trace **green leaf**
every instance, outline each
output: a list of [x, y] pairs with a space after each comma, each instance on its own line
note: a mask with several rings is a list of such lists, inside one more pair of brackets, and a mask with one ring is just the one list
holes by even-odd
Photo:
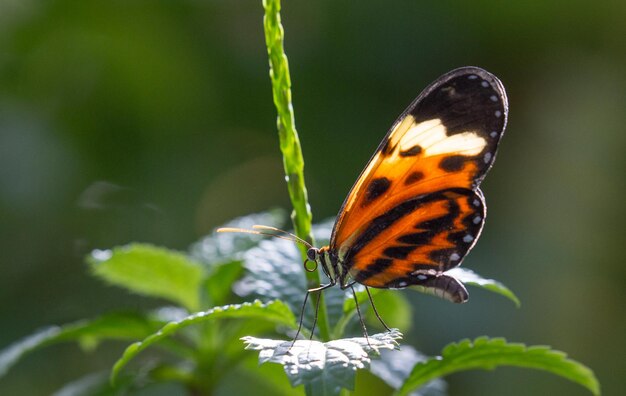
[[94, 273], [101, 278], [112, 284], [126, 288], [136, 293], [149, 296], [163, 298], [185, 306], [188, 310], [193, 311], [199, 308], [199, 289], [205, 275], [202, 265], [181, 253], [145, 244], [131, 244], [123, 247], [117, 247], [112, 250], [94, 250], [88, 258]]
[[454, 277], [463, 283], [468, 285], [482, 288], [496, 293], [508, 298], [514, 302], [519, 309], [521, 303], [517, 296], [503, 284], [495, 280], [482, 277], [473, 271], [462, 267], [458, 267], [446, 272], [446, 274]]
[[45, 346], [68, 341], [77, 341], [86, 348], [93, 348], [103, 340], [131, 340], [144, 338], [164, 324], [156, 318], [150, 318], [142, 315], [127, 313], [111, 314], [92, 320], [85, 320], [61, 326], [53, 326], [42, 329], [31, 335], [10, 345], [0, 352], [0, 377], [4, 375], [11, 367], [27, 354]]
[[[380, 358], [371, 362], [370, 371], [372, 373], [381, 379], [394, 389], [399, 389], [408, 377], [413, 366], [419, 362], [427, 361], [427, 357], [408, 345], [401, 345], [398, 350], [382, 350]], [[418, 390], [411, 392], [409, 396], [444, 396], [447, 392], [447, 383], [441, 379], [434, 379], [426, 384]]]
[[141, 341], [134, 343], [127, 347], [122, 356], [114, 365], [111, 375], [111, 381], [114, 382], [121, 371], [135, 356], [148, 347], [185, 328], [192, 325], [216, 319], [233, 318], [249, 318], [268, 321], [293, 328], [297, 327], [294, 316], [287, 306], [280, 301], [275, 301], [264, 304], [259, 301], [255, 301], [251, 303], [238, 304], [215, 307], [206, 311], [195, 313], [179, 320], [168, 323], [155, 333], [150, 335]]
[[117, 384], [110, 384], [108, 371], [91, 373], [66, 384], [60, 389], [53, 393], [52, 396], [117, 396], [141, 394], [182, 394], [183, 389], [183, 385], [186, 385], [189, 379], [189, 375], [185, 376], [185, 371], [180, 375], [173, 374], [172, 371], [177, 371], [176, 367], [161, 365], [156, 366], [149, 363], [142, 367], [141, 371], [132, 375], [126, 375], [118, 379]]
[[505, 339], [499, 338], [490, 339], [486, 337], [480, 337], [473, 341], [467, 340], [450, 344], [444, 348], [442, 356], [434, 357], [415, 365], [409, 377], [398, 391], [396, 395], [406, 395], [411, 391], [436, 378], [460, 371], [475, 369], [491, 370], [499, 366], [512, 366], [530, 368], [542, 370], [564, 377], [585, 387], [595, 395], [600, 395], [600, 386], [593, 372], [582, 364], [567, 358], [565, 353], [553, 350], [546, 346], [534, 346], [528, 347], [523, 344], [515, 343], [507, 343]]
[[338, 395], [342, 388], [354, 390], [354, 380], [357, 369], [369, 368], [371, 357], [378, 356], [383, 349], [394, 349], [399, 344], [395, 341], [403, 336], [398, 332], [394, 331], [370, 336], [369, 340], [362, 337], [341, 339], [323, 343], [318, 341], [298, 340], [294, 343], [290, 341], [266, 339], [251, 337], [242, 338], [246, 345], [246, 349], [259, 350], [259, 360], [261, 364], [267, 362], [282, 364], [290, 382], [293, 387], [304, 385], [308, 394]]
[[25, 338], [10, 345], [0, 352], [0, 376], [2, 376], [18, 361], [25, 355], [47, 343], [51, 342], [56, 339], [61, 331], [61, 328], [57, 326], [52, 326], [40, 330], [33, 334]]
[[208, 306], [222, 305], [225, 303], [231, 293], [233, 284], [240, 278], [243, 272], [242, 262], [235, 261], [215, 266], [212, 268], [210, 273], [205, 282], [205, 287], [209, 302]]

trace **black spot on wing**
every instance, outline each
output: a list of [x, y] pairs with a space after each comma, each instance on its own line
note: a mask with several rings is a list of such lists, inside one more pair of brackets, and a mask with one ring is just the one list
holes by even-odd
[[468, 158], [460, 155], [449, 156], [444, 158], [440, 161], [439, 166], [441, 169], [447, 172], [455, 172], [461, 170], [463, 167], [467, 159]]
[[408, 175], [404, 182], [405, 185], [410, 185], [421, 180], [425, 177], [424, 173], [419, 171], [414, 171]]
[[399, 155], [402, 157], [406, 157], [415, 156], [419, 155], [422, 151], [422, 150], [421, 146], [417, 145], [416, 145], [407, 150], [401, 151], [400, 151]]
[[391, 182], [386, 177], [380, 177], [382, 178], [377, 178], [371, 181], [367, 187], [365, 199], [365, 204], [372, 202], [383, 194], [390, 188]]

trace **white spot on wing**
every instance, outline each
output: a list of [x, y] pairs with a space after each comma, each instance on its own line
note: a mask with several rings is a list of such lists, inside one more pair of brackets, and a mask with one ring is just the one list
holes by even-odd
[[446, 127], [442, 124], [440, 119], [433, 119], [422, 122], [411, 127], [400, 139], [400, 150], [407, 150], [417, 145], [421, 146], [425, 156], [430, 156], [444, 154], [456, 154], [468, 156], [477, 155], [484, 149], [487, 144], [485, 139], [472, 131], [462, 132], [448, 137]]
[[481, 84], [481, 86], [486, 88], [487, 86], [488, 88], [489, 84], [487, 81], [482, 81]]
[[463, 242], [468, 243], [472, 242], [474, 238], [472, 235], [468, 234], [463, 237]]
[[496, 102], [498, 101], [498, 99], [496, 95], [491, 95], [490, 98], [491, 101]]
[[502, 114], [503, 113], [499, 110], [497, 110], [496, 112], [495, 110], [495, 115], [496, 117], [500, 117]]
[[481, 222], [482, 218], [480, 216], [476, 216], [475, 218], [474, 216], [473, 223], [475, 224], [479, 224]]
[[498, 132], [496, 131], [492, 131], [490, 134], [491, 137], [494, 138], [498, 135]]
[[479, 77], [476, 75], [470, 75], [469, 74], [468, 79], [473, 80]]
[[484, 156], [484, 161], [485, 163], [489, 163], [491, 161], [492, 155], [490, 152], [487, 152]]
[[454, 261], [458, 261], [460, 259], [460, 255], [458, 253], [454, 253], [450, 255], [450, 260]]
[[478, 154], [483, 150], [487, 143], [483, 138], [472, 132], [465, 132], [453, 135], [445, 138], [430, 146], [425, 148], [426, 155], [434, 155], [451, 153], [455, 153], [469, 156]]

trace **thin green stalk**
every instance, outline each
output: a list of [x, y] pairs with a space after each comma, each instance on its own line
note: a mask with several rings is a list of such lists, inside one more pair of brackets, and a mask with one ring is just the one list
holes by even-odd
[[[284, 32], [280, 17], [280, 0], [262, 0], [265, 11], [264, 22], [264, 30], [270, 65], [270, 74], [274, 103], [278, 113], [277, 125], [288, 190], [293, 209], [291, 217], [296, 235], [314, 244], [311, 228], [312, 214], [308, 203], [307, 192], [304, 179], [304, 161], [298, 136], [295, 126], [295, 121], [291, 97], [291, 84], [287, 58], [283, 49]], [[318, 324], [321, 338], [324, 342], [330, 340], [330, 329], [323, 295], [319, 292], [320, 300], [318, 318]], [[320, 285], [319, 272], [305, 272], [309, 287], [316, 287]], [[299, 246], [303, 260], [306, 258], [306, 248]]]

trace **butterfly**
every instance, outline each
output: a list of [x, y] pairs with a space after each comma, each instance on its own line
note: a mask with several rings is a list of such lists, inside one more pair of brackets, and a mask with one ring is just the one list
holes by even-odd
[[[469, 296], [464, 284], [445, 272], [460, 265], [481, 234], [486, 215], [485, 200], [479, 186], [494, 162], [498, 146], [507, 122], [508, 102], [504, 87], [496, 76], [478, 67], [462, 67], [444, 74], [427, 87], [398, 118], [385, 136], [345, 199], [333, 228], [329, 245], [318, 249], [292, 235], [285, 237], [308, 245], [307, 258], [323, 269], [330, 282], [308, 291], [315, 292], [337, 285], [342, 289], [352, 288], [355, 283], [363, 284], [369, 295], [369, 288], [398, 289], [413, 287], [456, 303], [466, 302]], [[281, 230], [256, 225], [254, 233], [267, 234]]]

